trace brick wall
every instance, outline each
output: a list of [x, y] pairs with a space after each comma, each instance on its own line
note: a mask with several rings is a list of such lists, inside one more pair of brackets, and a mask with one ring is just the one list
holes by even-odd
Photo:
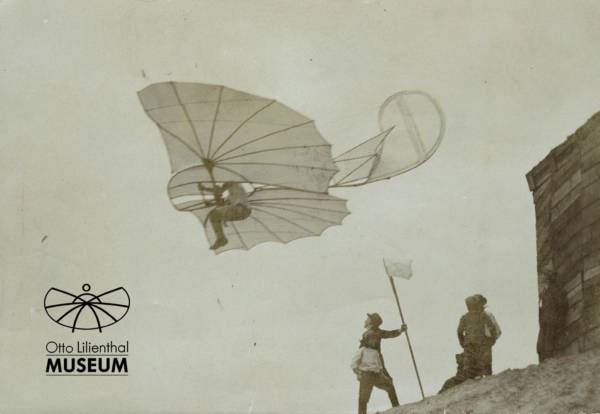
[[558, 281], [565, 291], [569, 305], [565, 331], [559, 343], [561, 349], [560, 354], [573, 354], [600, 346], [600, 111], [589, 120], [563, 143], [556, 147], [535, 167], [527, 175], [527, 180], [534, 199], [536, 219], [538, 278], [538, 285], [543, 280], [542, 270], [551, 265], [557, 273]]

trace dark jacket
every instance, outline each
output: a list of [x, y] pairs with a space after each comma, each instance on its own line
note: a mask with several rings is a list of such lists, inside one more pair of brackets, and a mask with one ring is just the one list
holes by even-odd
[[[459, 341], [461, 346], [464, 347], [467, 345], [493, 345], [499, 333], [497, 331], [495, 325], [485, 311], [479, 310], [471, 310], [461, 317], [457, 331]], [[492, 336], [486, 336], [486, 327], [491, 335]]]

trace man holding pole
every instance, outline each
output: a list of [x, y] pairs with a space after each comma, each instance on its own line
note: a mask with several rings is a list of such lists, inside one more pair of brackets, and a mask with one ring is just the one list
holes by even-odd
[[387, 392], [392, 406], [395, 407], [399, 405], [397, 395], [393, 384], [393, 380], [385, 368], [383, 357], [381, 353], [381, 340], [384, 339], [397, 337], [407, 330], [407, 326], [403, 324], [400, 329], [387, 331], [379, 328], [383, 321], [378, 313], [368, 314], [364, 324], [366, 329], [360, 342], [360, 348], [352, 362], [352, 369], [356, 374], [360, 383], [359, 393], [358, 414], [367, 414], [367, 405], [371, 395], [373, 387], [379, 388]]

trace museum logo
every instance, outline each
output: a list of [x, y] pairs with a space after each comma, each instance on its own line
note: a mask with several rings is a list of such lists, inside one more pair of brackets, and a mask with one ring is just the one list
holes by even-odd
[[[99, 294], [91, 293], [91, 286], [87, 283], [82, 286], [82, 293], [76, 294], [57, 288], [53, 287], [48, 290], [44, 298], [44, 308], [50, 319], [59, 325], [69, 329], [73, 333], [77, 330], [103, 332], [103, 328], [113, 325], [124, 318], [130, 308], [130, 298], [128, 293], [122, 286]], [[100, 343], [79, 340], [72, 342], [64, 342], [51, 340], [45, 344], [46, 363], [45, 372], [47, 376], [127, 376], [129, 372], [127, 358], [129, 354], [129, 341], [114, 342], [111, 340]]]
[[87, 283], [82, 286], [83, 293], [75, 294], [53, 287], [48, 290], [44, 299], [44, 308], [49, 317], [58, 324], [71, 329], [72, 333], [76, 330], [97, 330], [102, 333], [102, 328], [115, 324], [127, 314], [130, 306], [130, 298], [128, 293], [122, 286], [96, 295], [90, 292], [91, 287]]

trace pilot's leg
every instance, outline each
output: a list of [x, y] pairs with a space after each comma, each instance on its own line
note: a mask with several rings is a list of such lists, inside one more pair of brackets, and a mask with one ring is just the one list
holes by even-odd
[[226, 245], [228, 241], [224, 234], [223, 225], [223, 210], [227, 207], [216, 207], [209, 213], [208, 218], [212, 226], [214, 232], [216, 236], [216, 240], [210, 248], [210, 249], [215, 250], [221, 247]]
[[222, 207], [221, 206], [222, 212], [223, 221], [239, 221], [244, 220], [249, 217], [251, 213], [251, 209], [244, 205], [240, 204], [231, 205]]
[[233, 205], [227, 205], [214, 208], [208, 216], [214, 231], [217, 238], [213, 245], [210, 248], [214, 250], [226, 245], [228, 241], [224, 234], [223, 225], [228, 221], [240, 221], [249, 217], [251, 213], [251, 209], [244, 205], [240, 204]]

